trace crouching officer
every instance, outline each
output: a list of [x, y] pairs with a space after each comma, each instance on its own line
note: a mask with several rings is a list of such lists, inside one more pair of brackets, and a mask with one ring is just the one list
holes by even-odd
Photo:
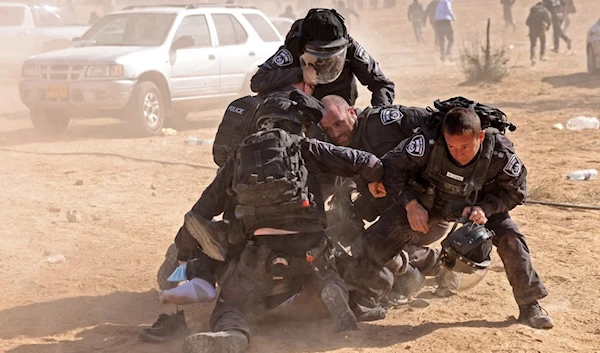
[[[360, 261], [382, 266], [415, 238], [419, 238], [451, 210], [461, 203], [470, 203], [475, 206], [462, 208], [462, 215], [478, 224], [483, 224], [495, 233], [493, 242], [502, 261], [520, 311], [519, 320], [535, 328], [553, 328], [553, 321], [539, 305], [538, 300], [547, 296], [547, 290], [533, 267], [525, 238], [509, 215], [509, 211], [523, 202], [526, 195], [526, 169], [515, 153], [513, 145], [503, 134], [492, 128], [482, 129], [482, 121], [472, 109], [454, 108], [446, 114], [440, 130], [437, 126], [426, 127], [420, 132], [405, 140], [382, 158], [385, 169], [384, 183], [370, 188], [380, 194], [386, 191], [395, 197], [399, 203], [385, 211], [380, 220], [355, 240], [352, 246], [353, 252]], [[423, 194], [419, 189], [430, 190]]]
[[373, 93], [371, 101], [372, 106], [379, 106], [392, 104], [394, 99], [394, 83], [385, 76], [377, 63], [359, 43], [349, 36], [343, 18], [335, 10], [325, 9], [311, 9], [305, 18], [295, 22], [286, 37], [285, 44], [275, 54], [259, 67], [258, 71], [251, 79], [251, 90], [258, 93], [264, 93], [295, 82], [304, 81], [316, 85], [314, 95], [318, 100], [327, 95], [334, 94], [340, 95], [353, 106], [358, 95], [355, 77]]
[[[212, 331], [189, 336], [184, 343], [184, 352], [212, 352], [215, 347], [233, 347], [226, 352], [241, 352], [248, 346], [250, 330], [245, 317], [264, 314], [273, 306], [272, 301], [286, 293], [307, 277], [316, 277], [320, 283], [318, 294], [332, 316], [334, 332], [357, 329], [356, 319], [348, 305], [348, 292], [337, 272], [331, 250], [324, 232], [326, 222], [323, 201], [314, 172], [327, 172], [343, 176], [359, 176], [369, 182], [381, 181], [383, 170], [380, 161], [371, 154], [300, 137], [309, 121], [318, 121], [322, 115], [322, 105], [313, 98], [299, 93], [303, 99], [268, 98], [259, 110], [258, 124], [262, 127], [258, 132], [247, 137], [238, 148], [234, 158], [229, 159], [186, 217], [184, 224], [186, 231], [179, 232], [176, 243], [180, 252], [189, 253], [200, 247], [210, 256], [215, 248], [214, 235], [206, 224], [215, 216], [227, 211], [226, 206], [233, 206], [237, 231], [231, 228], [227, 243], [245, 246], [238, 259], [231, 260], [219, 280], [221, 291], [210, 321]], [[231, 234], [242, 234], [233, 239]]]

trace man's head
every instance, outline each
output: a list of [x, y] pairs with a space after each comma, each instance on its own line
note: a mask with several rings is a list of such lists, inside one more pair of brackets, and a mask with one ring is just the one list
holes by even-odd
[[442, 129], [448, 150], [456, 162], [463, 166], [469, 164], [476, 156], [485, 137], [485, 133], [481, 128], [481, 122], [479, 117], [473, 110], [460, 107], [456, 107], [449, 111], [445, 116]]
[[342, 146], [349, 146], [356, 125], [357, 117], [355, 109], [348, 104], [344, 98], [336, 95], [330, 95], [325, 97], [321, 101], [325, 108], [325, 113], [320, 122], [321, 127], [333, 143]]

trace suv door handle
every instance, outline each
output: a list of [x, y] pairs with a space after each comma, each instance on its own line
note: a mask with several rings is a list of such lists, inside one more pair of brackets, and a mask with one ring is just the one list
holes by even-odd
[[209, 54], [208, 56], [209, 60], [215, 60], [216, 58], [217, 57], [213, 54]]
[[255, 52], [251, 51], [249, 52], [249, 56], [255, 56]]

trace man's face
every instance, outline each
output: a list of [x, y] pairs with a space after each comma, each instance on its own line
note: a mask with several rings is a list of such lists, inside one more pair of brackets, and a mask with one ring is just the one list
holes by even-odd
[[354, 108], [350, 107], [346, 110], [336, 105], [328, 105], [324, 115], [320, 122], [320, 124], [324, 131], [334, 144], [342, 146], [349, 146], [354, 130], [357, 117]]
[[482, 143], [485, 137], [485, 132], [481, 131], [478, 136], [474, 136], [470, 133], [462, 135], [450, 135], [444, 132], [444, 137], [449, 151], [454, 160], [462, 166], [469, 164], [475, 157], [479, 151], [481, 143]]

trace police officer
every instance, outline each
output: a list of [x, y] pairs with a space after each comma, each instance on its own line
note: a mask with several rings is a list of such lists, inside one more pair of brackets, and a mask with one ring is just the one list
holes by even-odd
[[[538, 300], [547, 296], [547, 291], [532, 264], [525, 238], [509, 215], [509, 211], [523, 202], [526, 195], [526, 169], [516, 154], [512, 143], [503, 135], [492, 129], [482, 130], [480, 119], [472, 109], [454, 108], [445, 115], [441, 128], [429, 126], [401, 143], [396, 149], [383, 157], [385, 172], [383, 183], [374, 190], [379, 194], [386, 192], [394, 196], [399, 203], [385, 211], [380, 220], [355, 240], [351, 247], [356, 256], [356, 265], [361, 267], [361, 262], [382, 266], [414, 238], [418, 238], [443, 217], [444, 212], [468, 201], [469, 206], [461, 207], [462, 215], [478, 224], [484, 224], [497, 235], [492, 239], [502, 261], [520, 311], [519, 320], [537, 329], [553, 327], [553, 321], [539, 305]], [[434, 192], [425, 194], [418, 191], [416, 184]]]
[[[432, 112], [424, 108], [395, 105], [391, 105], [383, 107], [370, 107], [357, 114], [356, 109], [348, 105], [343, 98], [333, 95], [322, 98], [325, 109], [325, 113], [319, 124], [326, 134], [331, 142], [341, 146], [346, 146], [369, 152], [381, 158], [384, 154], [392, 150], [403, 140], [409, 137], [429, 120], [432, 116]], [[412, 266], [425, 275], [435, 275], [438, 270], [439, 250], [423, 247], [441, 238], [446, 232], [449, 226], [448, 222], [442, 221], [429, 231], [427, 236], [421, 237], [405, 248]], [[393, 197], [388, 197], [377, 199], [373, 198], [366, 185], [357, 180], [357, 188], [360, 194], [350, 205], [350, 221], [355, 217], [372, 222], [394, 203]], [[404, 277], [398, 276], [396, 287], [407, 295], [420, 288], [411, 286], [409, 278], [419, 274], [409, 273]], [[350, 231], [344, 231], [345, 240], [350, 237]], [[348, 277], [356, 274], [348, 272]], [[443, 294], [441, 289], [437, 294]], [[352, 223], [346, 221], [347, 226]], [[401, 283], [408, 280], [410, 283]]]
[[[242, 188], [237, 188], [238, 174], [251, 160], [244, 160], [242, 146], [234, 159], [230, 159], [207, 188], [186, 217], [186, 232], [179, 233], [176, 243], [181, 252], [191, 252], [207, 240], [203, 235], [202, 224], [226, 210], [226, 200], [230, 197], [236, 200], [235, 214], [241, 219], [244, 238], [250, 240], [237, 261], [230, 261], [227, 269], [219, 281], [221, 292], [210, 321], [212, 332], [203, 332], [186, 337], [183, 352], [204, 353], [213, 352], [216, 347], [234, 347], [230, 352], [240, 352], [246, 349], [250, 336], [250, 330], [245, 319], [246, 315], [262, 315], [268, 306], [262, 301], [276, 286], [275, 268], [286, 268], [277, 274], [284, 280], [304, 277], [317, 271], [322, 280], [318, 291], [323, 302], [331, 312], [335, 332], [357, 329], [356, 319], [348, 305], [348, 295], [345, 285], [337, 273], [327, 245], [323, 247], [325, 216], [323, 200], [318, 190], [319, 185], [311, 172], [327, 172], [344, 176], [358, 175], [368, 182], [376, 182], [382, 179], [383, 169], [380, 160], [369, 153], [336, 146], [315, 140], [299, 139], [299, 147], [303, 162], [308, 172], [306, 205], [302, 204], [303, 209], [291, 208], [288, 203], [279, 205], [269, 212], [271, 206], [257, 207], [250, 210], [243, 206], [241, 195]], [[302, 114], [292, 114], [278, 102], [273, 107], [267, 102], [261, 107], [258, 123], [271, 128], [284, 129], [294, 135], [299, 133], [303, 123], [301, 116], [320, 119], [319, 107], [300, 107]], [[252, 149], [252, 160], [261, 160], [261, 154], [269, 151], [261, 147], [260, 152]], [[322, 249], [314, 254], [315, 258], [307, 258], [313, 249]], [[276, 185], [280, 180], [272, 180], [271, 184]], [[254, 183], [250, 180], [244, 188]], [[267, 177], [264, 185], [270, 185]], [[268, 199], [278, 195], [269, 194]]]
[[252, 91], [260, 93], [268, 92], [288, 84], [303, 81], [316, 84], [314, 96], [319, 99], [330, 94], [336, 94], [342, 96], [353, 106], [358, 95], [355, 77], [373, 93], [371, 101], [372, 106], [379, 106], [392, 104], [395, 95], [393, 82], [384, 75], [378, 64], [359, 43], [349, 36], [342, 17], [335, 10], [325, 9], [311, 9], [305, 18], [295, 22], [286, 37], [285, 44], [275, 54], [259, 67], [258, 72], [252, 77], [251, 84]]

